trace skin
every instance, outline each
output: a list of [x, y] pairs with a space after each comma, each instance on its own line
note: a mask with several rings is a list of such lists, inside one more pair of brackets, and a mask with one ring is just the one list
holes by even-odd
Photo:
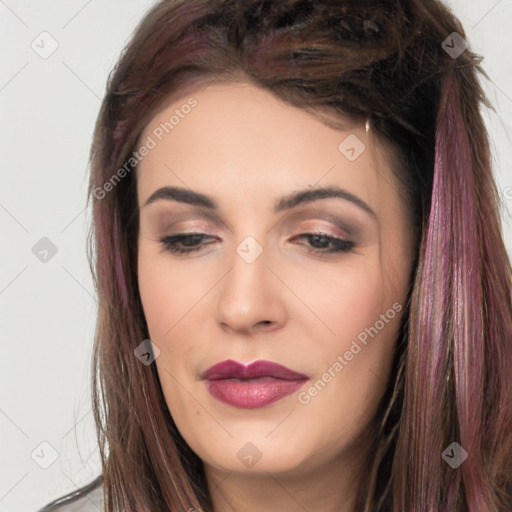
[[[161, 352], [155, 362], [167, 405], [182, 436], [203, 461], [215, 511], [259, 512], [267, 510], [333, 512], [353, 512], [358, 482], [367, 474], [361, 465], [371, 456], [364, 434], [371, 423], [391, 370], [392, 356], [410, 281], [413, 250], [409, 216], [391, 167], [392, 150], [373, 139], [362, 124], [342, 130], [331, 128], [306, 112], [289, 105], [251, 84], [213, 84], [193, 94], [198, 105], [143, 158], [137, 171], [137, 189], [140, 212], [138, 274], [140, 293], [151, 339]], [[205, 369], [228, 358], [247, 363], [260, 359], [274, 361], [311, 378], [299, 391], [263, 408], [245, 410], [221, 403], [210, 394], [200, 376]], [[325, 374], [365, 329], [374, 325], [395, 304], [403, 308], [361, 348], [307, 404], [297, 399]], [[324, 198], [276, 214], [273, 209], [278, 199], [300, 189], [316, 189], [327, 186], [339, 186], [369, 204], [376, 217], [344, 198]], [[183, 187], [210, 196], [218, 205], [218, 212], [164, 198], [144, 205], [153, 192], [163, 186]], [[170, 253], [158, 239], [186, 231], [210, 236], [198, 242], [201, 250], [187, 254]], [[333, 237], [349, 238], [356, 245], [347, 252], [320, 253], [331, 247], [326, 241], [296, 237], [316, 230]], [[142, 141], [187, 101], [185, 96], [158, 112], [143, 130]], [[337, 147], [349, 134], [356, 135], [367, 147], [357, 159], [351, 162]], [[262, 247], [262, 253], [250, 264], [235, 251], [249, 235]], [[250, 468], [236, 454], [247, 443], [254, 445], [262, 457]]]

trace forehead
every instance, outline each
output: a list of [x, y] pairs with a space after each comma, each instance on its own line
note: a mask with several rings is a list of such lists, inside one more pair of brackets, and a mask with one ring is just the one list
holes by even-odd
[[215, 84], [167, 103], [147, 124], [140, 138], [141, 142], [151, 138], [154, 146], [139, 164], [137, 171], [139, 200], [141, 205], [157, 187], [174, 184], [212, 193], [222, 197], [235, 189], [242, 193], [250, 192], [273, 199], [281, 191], [317, 186], [340, 185], [377, 207], [387, 190], [381, 186], [383, 180], [388, 184], [394, 181], [390, 169], [390, 151], [367, 133], [364, 125], [347, 125], [346, 129], [331, 128], [305, 111], [285, 103], [268, 92], [250, 84]]

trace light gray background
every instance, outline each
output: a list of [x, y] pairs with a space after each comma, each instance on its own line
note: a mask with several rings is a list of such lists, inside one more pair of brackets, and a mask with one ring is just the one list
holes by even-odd
[[[89, 368], [97, 307], [86, 255], [86, 236], [90, 215], [85, 209], [87, 181], [87, 158], [93, 129], [108, 74], [140, 18], [154, 2], [141, 0], [108, 1], [90, 0], [26, 1], [0, 0], [0, 56], [1, 156], [0, 223], [2, 231], [2, 261], [0, 273], [0, 307], [3, 333], [0, 367], [0, 512], [34, 511], [47, 502], [86, 483], [99, 474], [100, 468], [90, 404]], [[512, 256], [512, 200], [511, 145], [512, 105], [511, 37], [512, 0], [452, 0], [447, 2], [465, 25], [471, 48], [485, 57], [484, 66], [493, 82], [483, 84], [498, 113], [485, 115], [493, 141], [498, 185], [508, 210], [503, 215], [508, 253]], [[48, 237], [59, 250], [47, 263], [40, 262], [31, 249], [43, 237]], [[39, 35], [46, 30], [57, 41], [58, 49], [45, 60], [30, 45], [50, 47], [50, 38]], [[46, 470], [40, 466], [52, 462], [52, 450], [47, 443], [59, 454]]]

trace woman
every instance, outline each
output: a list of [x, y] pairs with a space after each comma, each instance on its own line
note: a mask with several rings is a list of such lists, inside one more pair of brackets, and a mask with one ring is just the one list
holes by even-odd
[[[95, 343], [94, 409], [104, 473], [74, 498], [84, 503], [93, 487], [103, 495], [105, 511], [372, 511], [510, 511], [512, 507], [512, 385], [507, 373], [512, 364], [512, 274], [501, 232], [498, 195], [491, 168], [488, 138], [479, 108], [489, 104], [479, 85], [480, 60], [467, 46], [464, 29], [440, 1], [362, 2], [322, 0], [244, 1], [164, 0], [147, 13], [111, 76], [92, 142], [90, 192], [94, 215], [95, 280], [101, 305]], [[52, 503], [43, 510], [67, 510]]]

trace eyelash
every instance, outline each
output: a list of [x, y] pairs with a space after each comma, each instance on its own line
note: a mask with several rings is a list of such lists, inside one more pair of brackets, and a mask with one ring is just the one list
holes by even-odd
[[[313, 237], [318, 237], [322, 239], [327, 240], [330, 244], [334, 244], [334, 248], [327, 250], [324, 248], [316, 248], [310, 249], [306, 252], [318, 255], [319, 254], [329, 254], [346, 252], [350, 252], [356, 245], [353, 241], [347, 240], [321, 233], [304, 233], [293, 238], [298, 239], [310, 239]], [[184, 249], [175, 246], [178, 243], [183, 243], [184, 240], [189, 239], [193, 239], [198, 240], [206, 238], [214, 238], [202, 233], [194, 233], [190, 234], [179, 234], [166, 236], [159, 239], [159, 240], [164, 246], [165, 250], [177, 254], [187, 254], [201, 250], [201, 245]]]

